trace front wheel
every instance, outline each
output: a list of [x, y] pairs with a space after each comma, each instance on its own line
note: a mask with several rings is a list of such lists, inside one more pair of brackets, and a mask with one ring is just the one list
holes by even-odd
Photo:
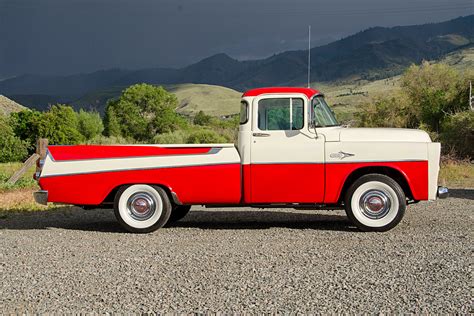
[[167, 222], [171, 213], [171, 203], [165, 191], [161, 187], [141, 184], [137, 184], [126, 187], [122, 187], [116, 194], [114, 204], [114, 212], [118, 221], [127, 231], [137, 233], [146, 233], [154, 231], [164, 226]]
[[391, 178], [387, 176], [379, 174], [369, 174], [361, 177], [352, 184], [346, 194], [345, 199], [345, 207], [348, 218], [360, 229], [364, 231], [388, 231], [397, 225], [403, 218], [406, 208], [406, 198], [403, 190], [397, 182]]

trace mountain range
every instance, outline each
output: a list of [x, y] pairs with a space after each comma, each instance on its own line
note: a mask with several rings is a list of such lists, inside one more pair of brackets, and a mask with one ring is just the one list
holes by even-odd
[[[255, 87], [288, 85], [292, 86], [305, 85], [307, 78], [307, 50], [281, 52], [265, 59], [244, 61], [238, 61], [225, 54], [217, 54], [181, 69], [163, 68], [153, 68], [137, 70], [111, 69], [90, 73], [65, 76], [48, 76], [28, 74], [0, 81], [0, 93], [24, 105], [42, 110], [49, 104], [61, 102], [73, 104], [77, 107], [95, 107], [102, 111], [106, 99], [98, 97], [92, 101], [90, 95], [102, 95], [102, 91], [115, 90], [137, 83], [163, 84], [165, 85], [187, 83], [209, 84], [224, 86], [240, 91]], [[311, 49], [311, 81], [334, 81], [363, 79], [370, 80], [380, 79], [401, 73], [410, 64], [438, 58], [456, 50], [472, 46], [474, 42], [474, 14], [443, 22], [412, 26], [382, 27], [373, 27], [337, 41]], [[81, 99], [94, 104], [85, 104]]]

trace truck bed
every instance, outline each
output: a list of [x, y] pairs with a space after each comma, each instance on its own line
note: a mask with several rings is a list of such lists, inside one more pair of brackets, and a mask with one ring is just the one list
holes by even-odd
[[141, 183], [160, 185], [168, 189], [177, 203], [186, 204], [238, 204], [241, 199], [241, 163], [239, 154], [233, 144], [203, 144], [195, 145], [174, 144], [170, 145], [89, 145], [67, 146], [49, 146], [47, 156], [39, 180], [40, 188], [49, 192], [48, 201], [62, 203], [86, 205], [100, 205], [117, 188], [123, 185]]

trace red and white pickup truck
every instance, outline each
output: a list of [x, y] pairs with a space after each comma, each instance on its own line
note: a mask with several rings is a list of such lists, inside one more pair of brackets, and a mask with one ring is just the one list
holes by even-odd
[[432, 142], [428, 134], [421, 130], [352, 128], [340, 126], [319, 91], [308, 88], [292, 88], [277, 87], [250, 90], [242, 95], [238, 144], [175, 145], [49, 146], [46, 156], [41, 159], [35, 176], [42, 190], [34, 193], [38, 203], [56, 202], [89, 207], [113, 207], [118, 220], [125, 229], [132, 232], [150, 232], [185, 216], [192, 205], [204, 205], [210, 207], [282, 207], [312, 209], [335, 209], [344, 208], [351, 221], [362, 230], [385, 231], [397, 225], [403, 217], [408, 204], [424, 200], [433, 200], [447, 196], [448, 189], [437, 185], [440, 159], [440, 144]]

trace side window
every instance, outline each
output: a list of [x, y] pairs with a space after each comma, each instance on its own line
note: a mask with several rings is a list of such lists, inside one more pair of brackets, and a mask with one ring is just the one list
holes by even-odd
[[260, 100], [258, 104], [258, 128], [261, 130], [297, 130], [302, 129], [304, 124], [303, 101], [302, 99], [290, 98], [269, 98]]
[[240, 124], [244, 124], [247, 123], [248, 119], [248, 103], [244, 101], [241, 101], [240, 116]]

